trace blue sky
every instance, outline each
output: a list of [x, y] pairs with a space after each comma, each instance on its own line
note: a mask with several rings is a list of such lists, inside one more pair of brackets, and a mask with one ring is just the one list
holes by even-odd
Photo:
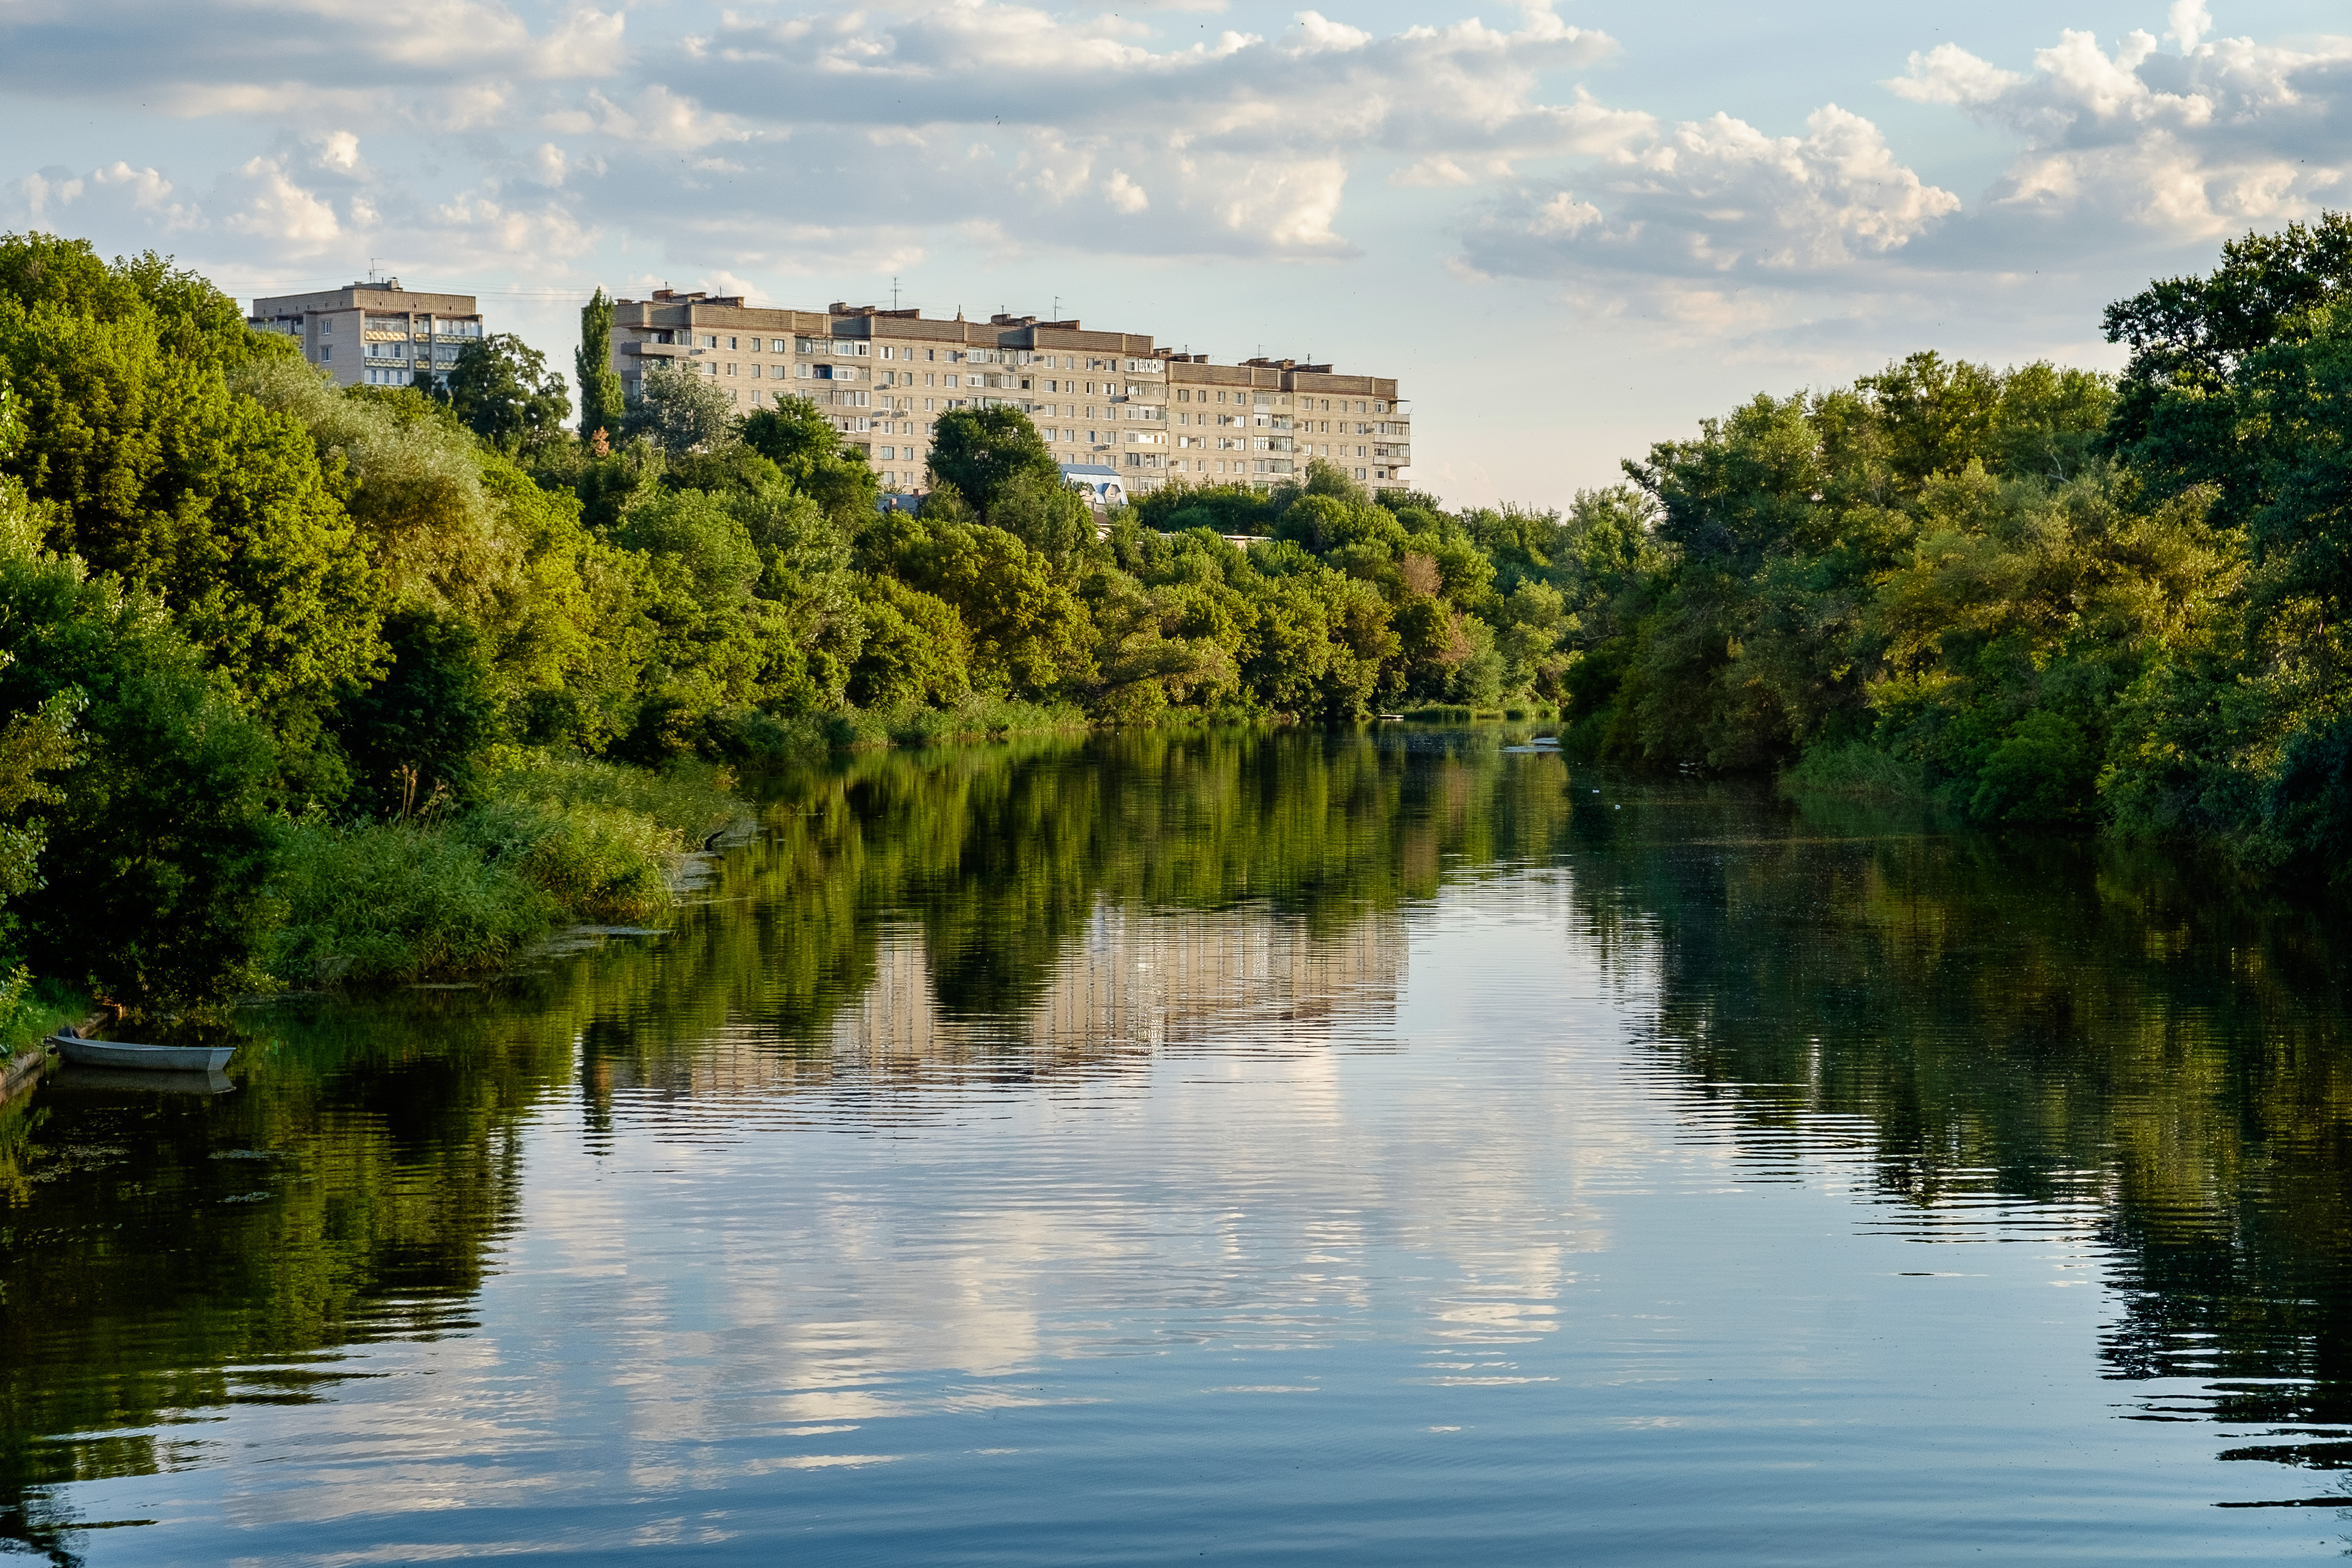
[[2156, 275], [2207, 267], [2225, 237], [2352, 205], [2352, 21], [2307, 0], [1997, 3], [1963, 6], [1527, 4], [1326, 0], [1322, 9], [1204, 0], [1065, 11], [994, 0], [540, 5], [443, 0], [0, 0], [0, 225], [86, 235], [109, 252], [161, 247], [241, 295], [349, 282], [375, 263], [414, 286], [478, 292], [488, 313], [566, 365], [587, 289], [711, 288], [779, 304], [902, 300], [933, 311], [1060, 311], [1227, 359], [1266, 352], [1400, 377], [1415, 414], [1416, 479], [1454, 501], [1561, 505], [1646, 447], [1755, 393], [1840, 384], [1917, 347], [2006, 363], [2042, 357], [2111, 368], [2099, 308]]

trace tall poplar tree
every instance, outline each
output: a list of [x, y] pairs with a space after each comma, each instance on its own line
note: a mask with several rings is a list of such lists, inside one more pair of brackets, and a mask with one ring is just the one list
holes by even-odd
[[608, 437], [619, 435], [624, 413], [621, 380], [610, 366], [613, 301], [599, 286], [582, 311], [581, 344], [574, 363], [580, 402], [580, 434], [583, 439], [592, 439], [598, 430], [606, 431]]

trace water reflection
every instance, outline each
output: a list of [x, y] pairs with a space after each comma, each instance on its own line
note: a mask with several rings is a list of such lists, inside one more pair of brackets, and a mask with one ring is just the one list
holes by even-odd
[[[1127, 1496], [1163, 1455], [1116, 1415], [1139, 1391], [1090, 1367], [1184, 1363], [1187, 1396], [1326, 1414], [1197, 1418], [1153, 1405], [1167, 1433], [1345, 1432], [1410, 1403], [1432, 1436], [1552, 1409], [1512, 1450], [1563, 1442], [1565, 1407], [1476, 1404], [1571, 1388], [1609, 1431], [1764, 1433], [1786, 1391], [1716, 1409], [1628, 1392], [1845, 1346], [1879, 1312], [1921, 1310], [1963, 1361], [1980, 1324], [1936, 1296], [1871, 1297], [1831, 1339], [1770, 1304], [1811, 1255], [1759, 1253], [1759, 1286], [1676, 1277], [1714, 1350], [1623, 1299], [1625, 1271], [1674, 1237], [1717, 1233], [1724, 1260], [1771, 1231], [1736, 1194], [1832, 1193], [1854, 1245], [1904, 1249], [1885, 1277], [1978, 1289], [1965, 1243], [2046, 1246], [2048, 1284], [2099, 1290], [2101, 1374], [2137, 1384], [2122, 1415], [2216, 1430], [2206, 1452], [2333, 1469], [2347, 1457], [2345, 947], [2335, 915], [2154, 857], [2064, 843], [1947, 836], [1918, 821], [1798, 809], [1747, 789], [1580, 776], [1486, 735], [1162, 737], [870, 756], [770, 783], [761, 839], [732, 854], [671, 934], [560, 960], [488, 988], [268, 1009], [222, 1095], [55, 1079], [0, 1115], [0, 1535], [52, 1554], [164, 1552], [179, 1525], [95, 1531], [120, 1480], [235, 1471], [245, 1541], [341, 1518], [356, 1550], [418, 1485], [490, 1515], [530, 1492], [551, 1541], [603, 1507], [651, 1547], [701, 1538], [613, 1500], [888, 1468], [961, 1420], [1110, 1423], [1050, 1491]], [[1419, 1450], [1387, 1447], [1351, 1458], [1359, 1510], [1411, 1499], [1460, 1541], [1473, 1516], [1550, 1548], [1562, 1537], [1489, 1467], [1440, 1474]], [[278, 1441], [341, 1453], [258, 1479], [219, 1433]], [[2342, 1503], [2332, 1486], [2287, 1482], [2196, 1500]], [[855, 1540], [887, 1536], [848, 1479], [826, 1498]], [[626, 1435], [617, 1471], [568, 1449], [586, 1432]], [[2018, 1346], [2062, 1343], [2037, 1318], [2018, 1321]], [[1368, 1345], [1405, 1357], [1366, 1384]], [[900, 1561], [956, 1555], [910, 1536]]]

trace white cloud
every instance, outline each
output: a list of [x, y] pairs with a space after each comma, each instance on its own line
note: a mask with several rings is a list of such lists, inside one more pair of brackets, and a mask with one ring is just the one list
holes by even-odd
[[120, 160], [81, 174], [56, 165], [22, 177], [0, 188], [0, 226], [37, 227], [71, 233], [92, 229], [134, 229], [160, 237], [196, 226], [201, 221], [195, 207], [173, 201], [173, 184], [153, 167], [136, 167]]
[[1810, 115], [1805, 136], [1771, 137], [1728, 115], [1654, 131], [1617, 148], [1586, 190], [1531, 185], [1508, 194], [1482, 215], [1466, 235], [1468, 260], [1486, 272], [1540, 276], [1610, 270], [1666, 279], [1706, 279], [1733, 276], [1794, 283], [1844, 275], [1858, 262], [1899, 250], [1960, 206], [1957, 195], [1924, 182], [1897, 160], [1873, 122], [1830, 104]]
[[[743, 178], [793, 205], [804, 195], [847, 219], [886, 208], [893, 223], [912, 205], [950, 222], [1000, 221], [1011, 234], [1108, 250], [1343, 257], [1354, 248], [1336, 226], [1348, 179], [1367, 161], [1414, 164], [1400, 184], [1474, 183], [1509, 177], [1517, 161], [1591, 151], [1647, 119], [1602, 108], [1580, 92], [1569, 104], [1547, 104], [1537, 91], [1539, 72], [1595, 62], [1614, 47], [1604, 36], [1570, 26], [1538, 5], [1508, 32], [1472, 21], [1381, 37], [1308, 10], [1276, 37], [1231, 31], [1189, 43], [1167, 42], [1129, 16], [1066, 15], [998, 0], [956, 0], [898, 11], [809, 13], [777, 20], [737, 14], [648, 67], [669, 89], [744, 134]], [[649, 139], [615, 117], [573, 109], [550, 120], [551, 128], [633, 142]]]
[[343, 236], [343, 227], [331, 204], [295, 182], [282, 158], [253, 158], [223, 183], [231, 210], [221, 219], [221, 226], [231, 233], [277, 240], [285, 254], [297, 258], [315, 255]]
[[[2299, 49], [2230, 37], [2200, 42], [2212, 22], [2200, 0], [2183, 0], [2171, 7], [2170, 31], [2183, 52], [2165, 55], [2147, 32], [2128, 33], [2109, 52], [2088, 32], [2064, 30], [2056, 45], [2036, 51], [2030, 75], [2001, 69], [1950, 44], [1910, 58], [1908, 73], [1885, 84], [1903, 98], [1957, 107], [2018, 137], [2020, 153], [1985, 203], [1987, 218], [2041, 219], [2045, 244], [2082, 247], [2113, 243], [2098, 221], [2120, 219], [2160, 243], [2208, 238], [2230, 230], [2310, 216], [2324, 202], [2342, 203], [2352, 185], [2352, 39], [2326, 39]], [[2018, 231], [1992, 225], [2011, 244]]]
[[164, 7], [127, 0], [15, 0], [0, 9], [0, 88], [29, 98], [130, 99], [178, 115], [335, 113], [411, 114], [427, 123], [448, 118], [436, 105], [446, 98], [479, 101], [484, 83], [555, 82], [610, 76], [626, 69], [623, 15], [577, 7], [538, 34], [507, 6], [480, 0], [188, 0]]
[[2167, 36], [2176, 41], [2184, 54], [2194, 52], [2201, 37], [2213, 29], [2213, 19], [2204, 0], [2174, 0], [2168, 14], [2168, 27]]
[[2001, 69], [1948, 42], [1925, 54], [1915, 52], [1909, 57], [1909, 74], [1885, 84], [1898, 96], [1917, 102], [1966, 106], [1996, 102], [2025, 79], [2016, 73]]
[[1142, 188], [1135, 184], [1124, 171], [1114, 171], [1105, 187], [1106, 195], [1112, 206], [1120, 213], [1132, 214], [1140, 212], [1149, 206], [1149, 197]]

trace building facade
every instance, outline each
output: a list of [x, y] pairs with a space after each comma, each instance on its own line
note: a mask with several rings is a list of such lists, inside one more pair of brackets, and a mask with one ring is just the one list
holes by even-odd
[[435, 386], [444, 385], [464, 345], [484, 336], [483, 322], [473, 296], [406, 291], [396, 279], [312, 293], [255, 299], [247, 323], [257, 331], [283, 332], [299, 340], [307, 362], [330, 374], [338, 384], [413, 385], [423, 375]]
[[611, 363], [633, 399], [652, 366], [685, 363], [722, 387], [743, 413], [784, 397], [807, 396], [827, 410], [846, 441], [863, 448], [888, 490], [920, 488], [937, 416], [953, 408], [1008, 404], [1028, 413], [1062, 466], [1113, 468], [1128, 494], [1142, 493], [1172, 480], [1272, 486], [1322, 458], [1374, 489], [1402, 488], [1410, 463], [1410, 426], [1393, 378], [1335, 374], [1333, 366], [1262, 358], [1231, 365], [1156, 346], [1149, 335], [1087, 330], [1080, 322], [996, 314], [984, 322], [835, 302], [826, 312], [750, 307], [740, 298], [658, 290], [648, 300], [614, 301]]

